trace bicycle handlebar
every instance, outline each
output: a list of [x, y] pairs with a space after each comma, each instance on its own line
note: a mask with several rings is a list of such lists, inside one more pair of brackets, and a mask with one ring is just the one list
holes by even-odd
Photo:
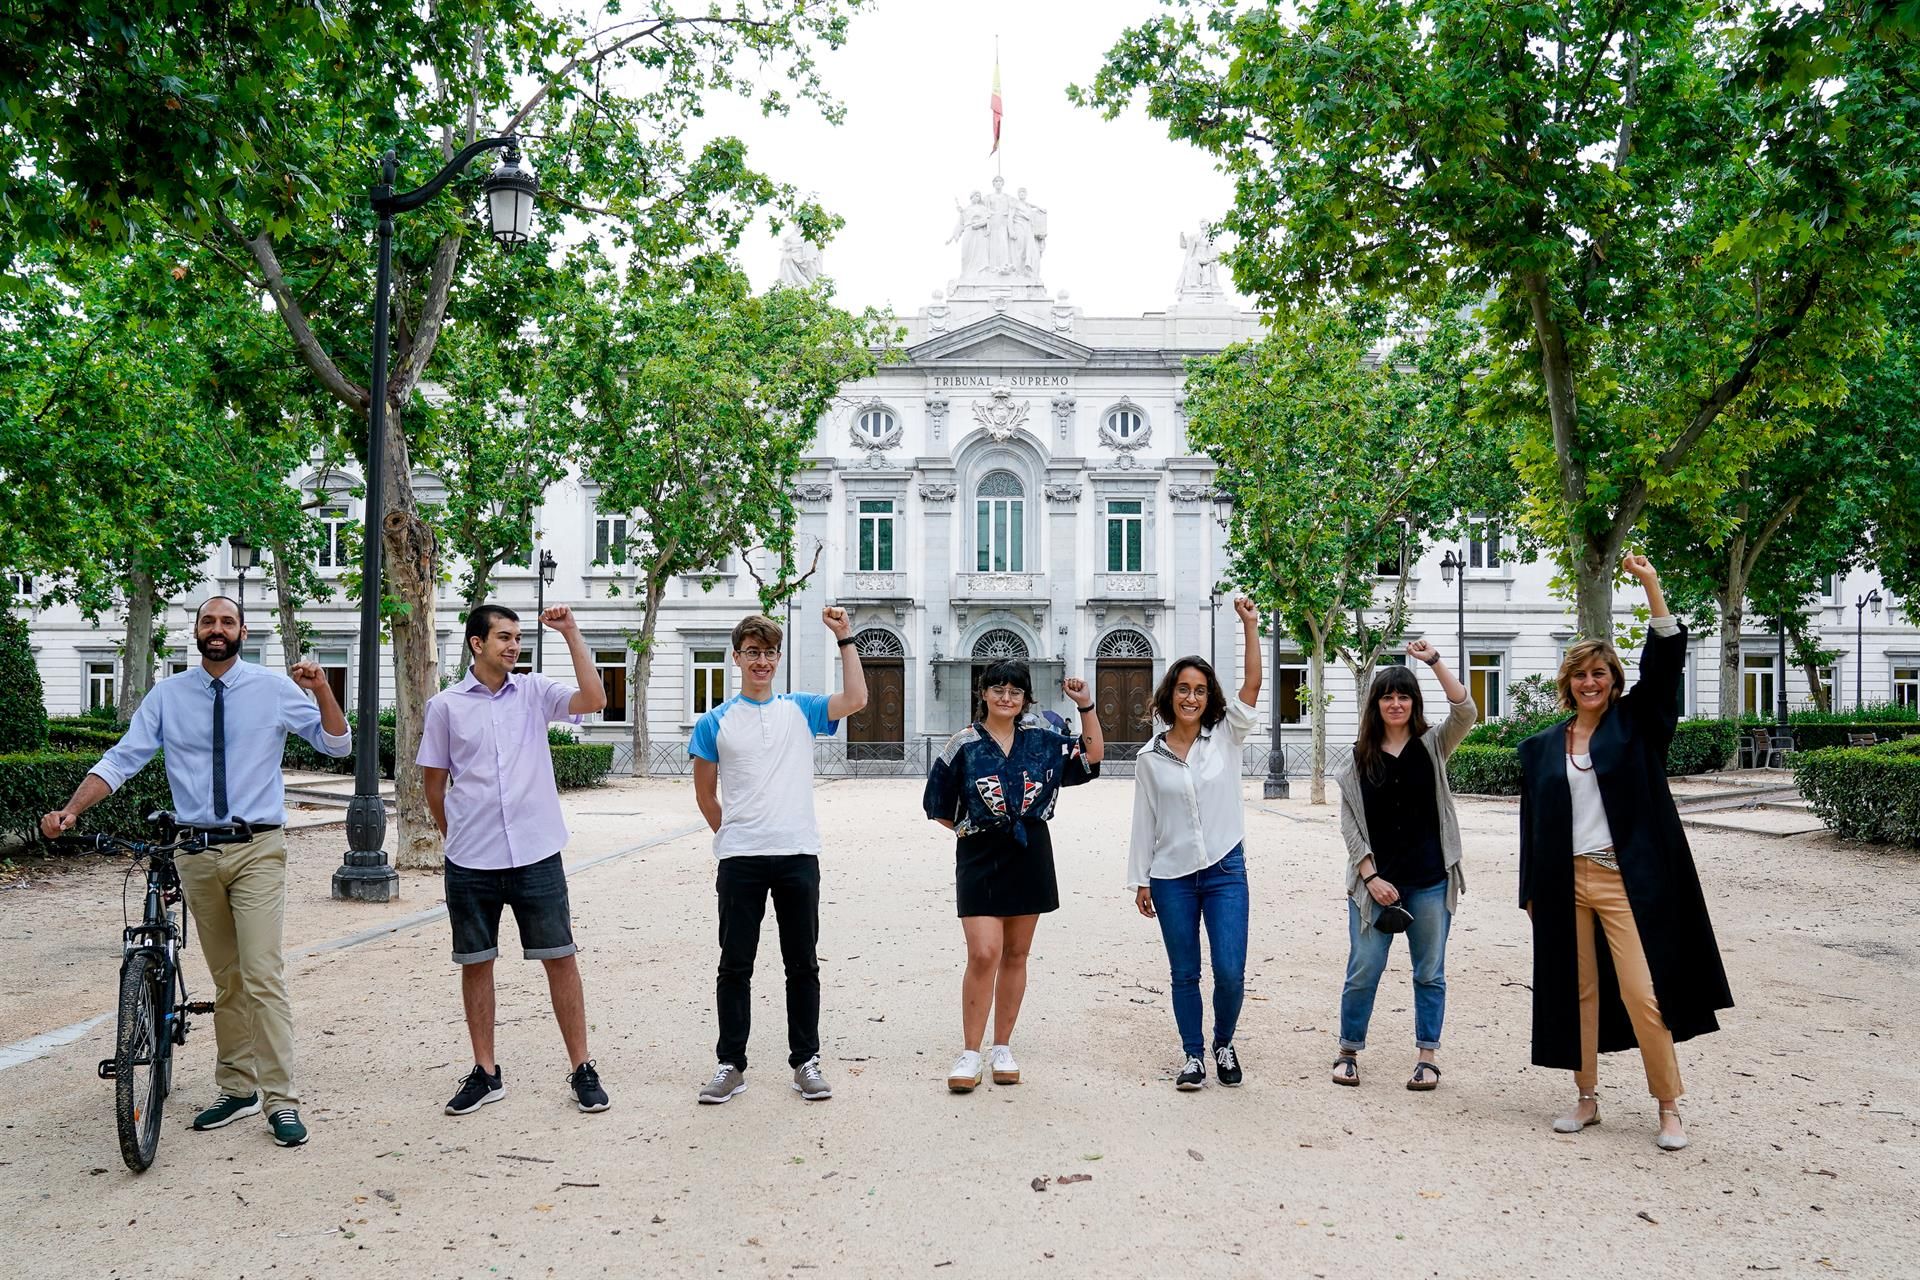
[[56, 849], [80, 852], [159, 852], [198, 853], [213, 845], [245, 843], [255, 838], [251, 826], [244, 820], [237, 820], [229, 826], [218, 828], [179, 827], [171, 814], [160, 813], [148, 816], [163, 830], [163, 838], [156, 840], [139, 840], [108, 833], [81, 835], [64, 835], [45, 842]]

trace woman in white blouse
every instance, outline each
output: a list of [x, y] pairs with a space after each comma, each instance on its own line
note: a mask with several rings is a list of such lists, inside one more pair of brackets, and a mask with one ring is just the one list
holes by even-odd
[[1243, 1000], [1248, 928], [1248, 886], [1244, 860], [1241, 779], [1242, 746], [1254, 723], [1262, 677], [1257, 613], [1251, 600], [1241, 596], [1233, 602], [1243, 626], [1243, 680], [1235, 698], [1228, 700], [1210, 663], [1195, 655], [1172, 663], [1153, 697], [1157, 721], [1165, 726], [1138, 755], [1128, 883], [1141, 916], [1158, 919], [1169, 959], [1173, 1008], [1185, 1058], [1175, 1083], [1181, 1091], [1201, 1090], [1206, 1080], [1200, 983], [1200, 928], [1204, 919], [1213, 973], [1214, 1032], [1212, 1053], [1221, 1085], [1239, 1086], [1244, 1073], [1232, 1040]]

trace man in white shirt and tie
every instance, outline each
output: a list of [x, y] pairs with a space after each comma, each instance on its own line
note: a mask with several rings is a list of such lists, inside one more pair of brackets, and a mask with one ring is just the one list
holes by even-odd
[[50, 839], [70, 829], [81, 814], [118, 789], [162, 749], [176, 816], [183, 825], [210, 829], [246, 820], [256, 834], [249, 843], [217, 846], [177, 859], [180, 880], [215, 986], [218, 1100], [195, 1118], [192, 1128], [207, 1131], [261, 1112], [263, 1099], [276, 1144], [297, 1147], [307, 1141], [292, 1080], [293, 1038], [282, 951], [286, 882], [285, 812], [281, 764], [286, 734], [295, 732], [324, 754], [342, 758], [352, 751], [348, 724], [320, 666], [308, 660], [293, 665], [290, 678], [238, 659], [248, 632], [240, 604], [216, 595], [197, 610], [193, 631], [203, 665], [157, 683], [142, 702], [122, 740], [96, 763], [65, 806], [43, 816], [40, 829]]

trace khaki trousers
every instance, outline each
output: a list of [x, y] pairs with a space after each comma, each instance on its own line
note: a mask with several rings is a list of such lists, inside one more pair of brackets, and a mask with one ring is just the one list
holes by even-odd
[[244, 1098], [259, 1092], [267, 1112], [299, 1104], [292, 1082], [294, 1032], [285, 984], [282, 942], [286, 889], [286, 847], [283, 830], [272, 830], [245, 844], [212, 846], [203, 853], [179, 856], [176, 861], [187, 904], [197, 926], [197, 935], [215, 985], [216, 1085], [225, 1095]]
[[1604, 927], [1619, 990], [1641, 1051], [1650, 1094], [1660, 1101], [1675, 1101], [1684, 1093], [1673, 1042], [1661, 1016], [1648, 964], [1620, 873], [1598, 865], [1586, 857], [1573, 858], [1575, 877], [1575, 918], [1579, 981], [1581, 1067], [1576, 1073], [1576, 1084], [1582, 1092], [1592, 1093], [1597, 1086], [1599, 991], [1595, 945], [1595, 919]]

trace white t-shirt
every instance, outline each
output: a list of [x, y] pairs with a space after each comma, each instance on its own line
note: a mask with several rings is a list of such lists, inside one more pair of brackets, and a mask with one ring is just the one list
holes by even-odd
[[819, 855], [821, 840], [813, 805], [814, 737], [836, 733], [839, 721], [828, 718], [828, 695], [813, 693], [787, 693], [759, 703], [737, 694], [703, 715], [697, 723], [689, 745], [690, 756], [718, 764], [722, 821], [712, 847], [717, 858], [747, 855]]
[[1201, 730], [1183, 763], [1164, 743], [1164, 730], [1137, 754], [1134, 815], [1129, 857], [1128, 888], [1140, 888], [1151, 878], [1181, 878], [1216, 863], [1244, 840], [1244, 824], [1241, 785], [1243, 743], [1255, 725], [1256, 711], [1235, 697], [1227, 698], [1225, 718], [1209, 730]]

